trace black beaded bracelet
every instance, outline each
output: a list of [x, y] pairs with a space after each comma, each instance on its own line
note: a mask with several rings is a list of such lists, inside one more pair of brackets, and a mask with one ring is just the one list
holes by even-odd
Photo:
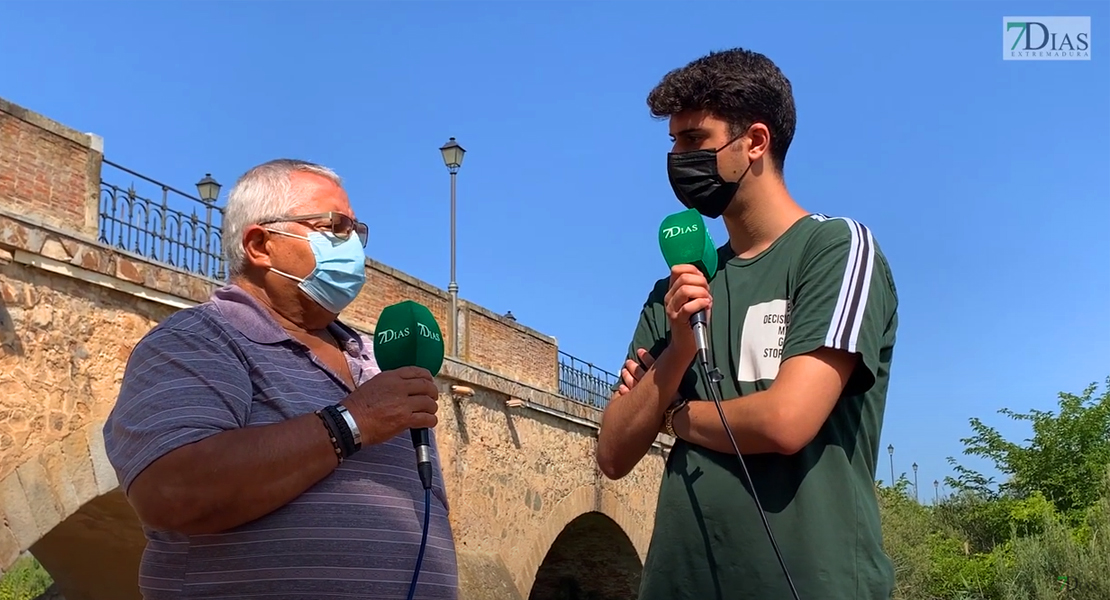
[[321, 409], [314, 412], [321, 420], [326, 430], [327, 431], [339, 464], [342, 464], [345, 458], [338, 437], [338, 435], [333, 426], [329, 421], [328, 415], [327, 417]]
[[322, 408], [323, 413], [331, 424], [343, 453], [343, 458], [348, 458], [360, 449], [355, 443], [353, 433], [335, 405]]

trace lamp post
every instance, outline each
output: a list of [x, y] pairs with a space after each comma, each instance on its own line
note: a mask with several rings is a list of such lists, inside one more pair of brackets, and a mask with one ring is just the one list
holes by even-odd
[[[201, 201], [206, 205], [205, 211], [204, 234], [204, 248], [202, 252], [203, 260], [201, 266], [205, 275], [211, 276], [210, 269], [210, 259], [217, 263], [215, 277], [222, 281], [225, 277], [224, 261], [221, 256], [222, 250], [214, 248], [214, 242], [218, 237], [214, 232], [215, 227], [212, 222], [213, 205], [218, 198], [221, 186], [210, 174], [206, 173], [205, 177], [195, 184]], [[222, 218], [219, 226], [222, 227]]]
[[456, 142], [455, 138], [451, 137], [440, 149], [444, 162], [450, 173], [450, 280], [448, 286], [450, 297], [451, 322], [450, 327], [452, 350], [452, 357], [458, 357], [459, 353], [458, 316], [458, 286], [456, 282], [456, 175], [462, 163], [465, 152], [464, 148]]
[[218, 197], [221, 186], [216, 180], [212, 178], [210, 173], [207, 173], [204, 178], [197, 182], [196, 185], [201, 200], [207, 204], [213, 204]]
[[918, 477], [917, 479], [918, 466], [916, 462], [912, 463], [912, 468], [914, 475], [914, 484], [915, 502], [919, 502], [918, 487]]
[[888, 447], [888, 454], [890, 458], [890, 465], [891, 481], [890, 485], [893, 487], [895, 482], [894, 479], [893, 458], [894, 448], [891, 443]]
[[938, 504], [939, 502], [939, 482], [938, 480], [934, 480], [934, 505]]

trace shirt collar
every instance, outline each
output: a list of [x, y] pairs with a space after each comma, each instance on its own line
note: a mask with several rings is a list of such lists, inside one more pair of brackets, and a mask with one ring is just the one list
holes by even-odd
[[[229, 284], [213, 292], [211, 302], [224, 318], [243, 335], [254, 342], [262, 344], [275, 344], [287, 341], [295, 341], [277, 322], [260, 302], [236, 284]], [[351, 356], [367, 356], [368, 352], [361, 335], [337, 319], [328, 325], [328, 330]]]

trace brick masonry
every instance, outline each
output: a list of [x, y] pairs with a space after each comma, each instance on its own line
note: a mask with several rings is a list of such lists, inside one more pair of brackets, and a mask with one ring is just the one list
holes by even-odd
[[[96, 217], [101, 155], [99, 137], [76, 132], [0, 99], [0, 572], [28, 548], [36, 553], [69, 598], [138, 598], [133, 584], [142, 537], [104, 454], [100, 428], [115, 399], [129, 349], [156, 323], [181, 308], [204, 301], [217, 283], [96, 242]], [[600, 477], [593, 459], [600, 411], [558, 396], [558, 352], [554, 339], [461, 300], [460, 360], [448, 359], [439, 377], [441, 418], [437, 433], [458, 547], [463, 599], [527, 598], [538, 570], [561, 531], [584, 513], [599, 512], [626, 535], [640, 560], [646, 550], [667, 439], [662, 439], [632, 474], [615, 483]], [[441, 324], [448, 323], [448, 293], [372, 260], [367, 261], [368, 286], [343, 317], [354, 325], [370, 332], [382, 307], [410, 298], [428, 306]], [[452, 385], [468, 386], [474, 395], [455, 396]]]
[[5, 207], [19, 214], [35, 214], [56, 225], [63, 225], [90, 236], [95, 235], [97, 224], [97, 207], [101, 154], [99, 137], [77, 132], [0, 98], [0, 195]]

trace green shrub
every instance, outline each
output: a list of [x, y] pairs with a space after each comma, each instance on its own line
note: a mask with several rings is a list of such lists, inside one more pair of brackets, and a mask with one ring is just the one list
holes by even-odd
[[[1087, 510], [1083, 523], [1075, 527], [1069, 526], [1069, 519], [1056, 514], [1041, 514], [1043, 530], [1039, 535], [1015, 538], [1008, 546], [1012, 559], [997, 562], [997, 582], [1001, 600], [1044, 600], [1064, 598], [1078, 600], [1110, 598], [1110, 495], [1105, 495], [1098, 503]], [[1061, 576], [1070, 581], [1070, 590], [1060, 581]]]
[[1079, 395], [1060, 393], [1058, 412], [1034, 411], [1022, 414], [1005, 409], [1001, 413], [1032, 425], [1034, 435], [1022, 445], [1005, 440], [996, 429], [972, 418], [973, 437], [965, 438], [966, 454], [986, 458], [1009, 479], [1001, 484], [950, 459], [958, 477], [945, 479], [957, 492], [934, 507], [921, 506], [907, 494], [904, 478], [891, 486], [877, 489], [882, 519], [885, 550], [895, 565], [896, 585], [894, 600], [1110, 600], [1110, 378], [1099, 396], [1092, 384]]
[[33, 600], [42, 594], [52, 583], [52, 578], [35, 558], [31, 556], [25, 556], [17, 560], [8, 571], [0, 579], [0, 600]]

